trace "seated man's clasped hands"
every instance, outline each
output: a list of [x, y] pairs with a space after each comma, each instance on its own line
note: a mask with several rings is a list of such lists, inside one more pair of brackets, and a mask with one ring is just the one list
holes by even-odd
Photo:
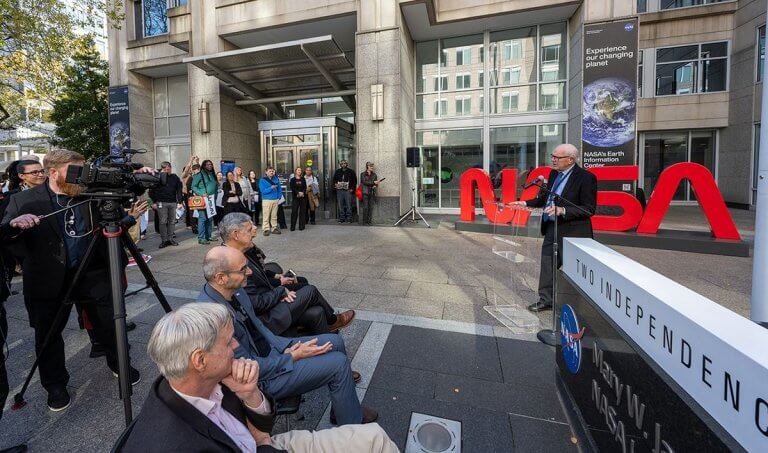
[[278, 400], [299, 395], [324, 386], [328, 388], [332, 404], [331, 422], [338, 425], [368, 423], [376, 420], [378, 415], [374, 410], [362, 407], [357, 397], [353, 376], [343, 340], [336, 334], [324, 334], [315, 336], [288, 338], [275, 335], [265, 326], [256, 314], [247, 295], [243, 289], [251, 272], [245, 256], [235, 248], [219, 246], [212, 249], [206, 254], [203, 266], [203, 271], [207, 282], [200, 293], [199, 300], [221, 304], [229, 309], [234, 318], [234, 336], [239, 345], [235, 350], [235, 357], [255, 360], [259, 363], [261, 388]]
[[[149, 355], [159, 368], [161, 375], [153, 384], [131, 431], [116, 450], [123, 452], [153, 453], [158, 452], [279, 452], [314, 453], [350, 451], [359, 452], [398, 452], [397, 447], [377, 424], [344, 426], [320, 431], [293, 431], [271, 436], [275, 415], [275, 402], [268, 392], [259, 389], [260, 368], [259, 361], [234, 357], [239, 346], [236, 336], [236, 328], [229, 310], [223, 305], [207, 303], [189, 303], [164, 316], [153, 329], [148, 346]], [[300, 345], [294, 351], [304, 350]]]

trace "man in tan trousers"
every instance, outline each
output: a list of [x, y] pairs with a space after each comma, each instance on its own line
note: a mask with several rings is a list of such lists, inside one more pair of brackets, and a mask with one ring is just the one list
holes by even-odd
[[378, 424], [348, 425], [317, 431], [296, 431], [270, 436], [275, 416], [275, 401], [258, 388], [259, 367], [257, 361], [233, 358], [238, 344], [233, 336], [234, 328], [231, 314], [225, 305], [209, 303], [189, 303], [164, 316], [154, 327], [148, 346], [149, 355], [159, 368], [161, 375], [154, 383], [131, 432], [116, 450], [125, 452], [204, 451], [261, 452], [286, 451], [300, 453], [362, 452], [393, 453], [399, 450]]

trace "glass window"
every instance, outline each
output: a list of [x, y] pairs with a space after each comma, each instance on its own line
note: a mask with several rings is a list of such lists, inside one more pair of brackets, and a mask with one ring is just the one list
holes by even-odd
[[656, 95], [676, 95], [724, 91], [727, 89], [728, 54], [728, 42], [723, 42], [712, 43], [657, 49], [656, 82]]
[[536, 110], [536, 85], [526, 85], [508, 88], [491, 89], [491, 94], [493, 101], [491, 113], [505, 113], [528, 112]]
[[[644, 156], [645, 160], [644, 171], [644, 191], [649, 198], [662, 171], [673, 164], [687, 161], [688, 149], [687, 150], [688, 138], [688, 133], [671, 132], [669, 133], [649, 133], [645, 134], [645, 145]], [[673, 198], [675, 200], [685, 200], [686, 186], [687, 182], [680, 185]]]
[[167, 78], [157, 78], [153, 80], [153, 97], [155, 125], [155, 137], [180, 136], [188, 136], [190, 132], [190, 111], [188, 91], [187, 75], [181, 75]]
[[565, 108], [565, 83], [553, 83], [551, 84], [544, 84], [540, 85], [540, 103], [539, 110], [557, 110]]
[[763, 71], [765, 56], [765, 47], [766, 27], [767, 26], [763, 25], [758, 28], [757, 45], [757, 55], [758, 53], [756, 79], [758, 82], [762, 80]]
[[455, 89], [466, 89], [471, 88], [471, 75], [468, 73], [461, 74], [456, 74], [456, 84]]
[[448, 80], [447, 76], [435, 76], [434, 79], [434, 91], [444, 91], [448, 90]]
[[718, 3], [727, 0], [660, 0], [660, 9], [662, 10], [678, 8], [694, 6], [709, 4]]
[[539, 156], [538, 165], [548, 165], [551, 161], [550, 157], [556, 147], [566, 142], [565, 129], [565, 124], [546, 124], [538, 127], [538, 138]]
[[637, 0], [637, 12], [639, 13], [643, 13], [647, 12], [647, 0]]
[[501, 197], [501, 170], [506, 169], [518, 169], [518, 180], [516, 186], [523, 183], [529, 171], [537, 167], [536, 144], [536, 126], [530, 126], [509, 127], [491, 128], [490, 133], [490, 156], [489, 171], [494, 187], [497, 191], [497, 197]]
[[433, 111], [434, 113], [434, 117], [438, 118], [447, 114], [447, 99], [436, 99], [434, 102], [434, 107]]
[[[673, 164], [681, 162], [693, 162], [703, 165], [715, 175], [716, 149], [716, 132], [711, 130], [702, 131], [676, 131], [657, 133], [644, 133], [645, 148], [644, 153], [644, 188], [647, 195], [651, 195], [659, 176], [663, 170]], [[677, 190], [673, 198], [674, 200], [687, 201], [695, 199], [695, 194], [686, 180]]]
[[643, 75], [643, 50], [641, 49], [638, 54], [638, 97], [642, 97]]
[[[519, 69], [516, 83], [528, 83], [536, 81], [536, 45], [537, 27], [527, 27], [519, 29], [494, 32], [490, 34], [490, 50], [489, 54], [491, 66], [491, 87], [511, 83], [511, 69], [513, 66]], [[504, 47], [510, 48], [508, 59], [504, 53]], [[505, 83], [505, 76], [510, 81]]]
[[168, 33], [168, 25], [166, 13], [167, 4], [166, 3], [167, 0], [142, 0], [143, 28], [143, 36], [148, 37]]
[[427, 85], [427, 79], [438, 75], [438, 41], [428, 41], [426, 42], [420, 42], [416, 44], [416, 65], [418, 86], [417, 87], [417, 92], [420, 93], [438, 90], [438, 86], [434, 86]]
[[482, 129], [469, 129], [467, 130], [457, 130], [441, 131], [440, 160], [440, 170], [439, 175], [440, 183], [441, 207], [459, 208], [459, 180], [462, 173], [470, 168], [483, 168], [483, 158]]
[[761, 124], [757, 123], [754, 128], [754, 132], [753, 159], [752, 186], [752, 195], [753, 193], [752, 203], [755, 204], [757, 203], [757, 186], [759, 170], [760, 139], [761, 128]]
[[456, 109], [455, 111], [457, 116], [463, 116], [470, 115], [471, 111], [471, 96], [467, 95], [461, 95], [455, 97], [455, 103]]
[[439, 171], [439, 161], [438, 157], [439, 149], [439, 141], [440, 135], [438, 131], [425, 131], [423, 132], [418, 132], [416, 138], [416, 143], [421, 149], [421, 173], [419, 182], [419, 206], [439, 208], [439, 186], [440, 182]]
[[549, 80], [543, 77], [544, 72], [548, 72], [556, 74], [551, 80], [565, 80], [567, 76], [566, 73], [566, 52], [564, 48], [565, 42], [565, 23], [546, 25], [540, 27], [541, 43], [541, 62], [540, 66], [542, 74], [541, 80]]
[[[416, 43], [416, 78], [417, 92], [416, 107], [417, 119], [430, 119], [455, 116], [478, 115], [484, 111], [485, 103], [480, 92], [471, 94], [471, 98], [458, 98], [450, 92], [482, 88], [488, 83], [491, 87], [490, 113], [494, 114], [565, 109], [567, 69], [566, 23], [559, 23], [501, 31], [488, 32], [489, 44], [488, 49], [483, 48], [484, 35], [474, 35]], [[488, 54], [490, 71], [486, 78], [483, 62]], [[709, 72], [715, 72], [720, 68], [712, 64]], [[442, 99], [447, 99], [447, 109], [443, 107]], [[426, 96], [436, 92], [439, 96]]]

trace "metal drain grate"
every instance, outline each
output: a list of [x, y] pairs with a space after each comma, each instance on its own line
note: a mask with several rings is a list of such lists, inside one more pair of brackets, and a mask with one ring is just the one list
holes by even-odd
[[461, 423], [456, 421], [419, 413], [412, 413], [407, 441], [404, 453], [461, 453]]

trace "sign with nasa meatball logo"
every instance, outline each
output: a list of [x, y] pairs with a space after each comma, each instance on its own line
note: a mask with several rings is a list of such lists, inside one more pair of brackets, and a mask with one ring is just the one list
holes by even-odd
[[635, 152], [637, 107], [638, 47], [638, 23], [636, 18], [612, 22], [584, 25], [584, 35], [582, 115], [582, 163], [584, 167], [627, 165], [635, 165]]
[[584, 328], [580, 329], [577, 317], [573, 308], [570, 305], [566, 304], [562, 307], [560, 319], [560, 332], [562, 352], [564, 361], [569, 371], [574, 374], [578, 372], [581, 362], [582, 353], [581, 346], [581, 339], [584, 334]]

